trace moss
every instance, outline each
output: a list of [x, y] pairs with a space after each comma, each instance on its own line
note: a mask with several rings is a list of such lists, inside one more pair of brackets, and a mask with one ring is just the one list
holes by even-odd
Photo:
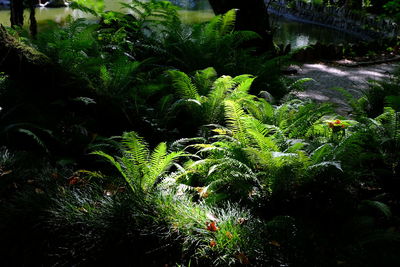
[[0, 64], [0, 68], [4, 71], [14, 73], [15, 71], [20, 72], [24, 72], [24, 70], [36, 72], [33, 70], [37, 67], [49, 66], [53, 64], [50, 59], [46, 56], [40, 52], [29, 46], [19, 41], [8, 32], [4, 27], [5, 26], [0, 26], [0, 54], [5, 55], [5, 57], [1, 59]]

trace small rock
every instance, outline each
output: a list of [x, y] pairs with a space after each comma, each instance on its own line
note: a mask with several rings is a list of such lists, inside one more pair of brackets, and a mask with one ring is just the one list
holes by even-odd
[[297, 74], [300, 70], [301, 69], [297, 66], [295, 65], [291, 65], [285, 69], [281, 70], [282, 74], [287, 75], [292, 75]]

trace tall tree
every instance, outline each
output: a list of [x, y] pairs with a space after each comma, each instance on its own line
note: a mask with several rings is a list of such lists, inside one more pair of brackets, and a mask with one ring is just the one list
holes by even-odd
[[250, 30], [255, 32], [259, 34], [262, 38], [262, 42], [260, 43], [265, 49], [270, 50], [274, 49], [273, 43], [271, 29], [269, 21], [269, 17], [266, 6], [264, 0], [209, 0], [209, 2], [214, 11], [215, 15], [223, 14], [232, 9], [237, 9], [237, 13], [236, 30]]
[[11, 0], [11, 3], [10, 8], [11, 14], [10, 18], [11, 24], [12, 27], [19, 26], [17, 27], [22, 27], [24, 23], [24, 10], [26, 6], [28, 6], [30, 11], [29, 19], [30, 23], [30, 27], [29, 28], [32, 36], [35, 37], [37, 33], [37, 22], [35, 16], [35, 8], [38, 3], [40, 3], [40, 0]]
[[11, 0], [11, 3], [10, 8], [11, 14], [10, 18], [11, 26], [23, 26], [24, 20], [23, 14], [24, 10], [24, 5], [23, 0]]
[[[29, 4], [30, 16], [29, 15], [30, 23], [30, 32], [32, 37], [35, 38], [37, 34], [37, 23], [35, 15], [35, 9], [36, 5], [38, 2], [37, 0], [29, 0]], [[40, 4], [40, 0], [39, 1]]]

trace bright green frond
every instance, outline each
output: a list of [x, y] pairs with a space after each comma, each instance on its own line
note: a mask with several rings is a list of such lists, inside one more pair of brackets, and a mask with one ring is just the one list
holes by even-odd
[[224, 100], [226, 122], [228, 127], [232, 132], [234, 137], [240, 142], [244, 144], [247, 143], [247, 137], [245, 129], [246, 129], [245, 125], [244, 124], [243, 119], [246, 115], [245, 113], [238, 103], [234, 102], [235, 101], [226, 100], [225, 102]]
[[171, 78], [173, 82], [173, 86], [179, 96], [184, 99], [194, 99], [199, 100], [200, 98], [196, 87], [189, 76], [183, 72], [182, 72], [175, 70], [171, 70], [167, 72], [168, 74]]
[[219, 30], [220, 35], [224, 35], [229, 33], [233, 31], [235, 26], [236, 18], [236, 11], [237, 10], [233, 9], [229, 11], [222, 16], [221, 24]]
[[122, 174], [125, 179], [126, 179], [126, 175], [120, 163], [116, 161], [113, 157], [108, 154], [101, 151], [94, 151], [96, 152], [92, 152], [91, 154], [100, 156], [108, 160], [112, 165], [116, 167], [118, 171]]
[[147, 143], [135, 132], [130, 132], [128, 133], [124, 133], [122, 137], [122, 141], [123, 145], [127, 148], [126, 152], [129, 156], [130, 159], [136, 164], [146, 164], [149, 153], [147, 146]]

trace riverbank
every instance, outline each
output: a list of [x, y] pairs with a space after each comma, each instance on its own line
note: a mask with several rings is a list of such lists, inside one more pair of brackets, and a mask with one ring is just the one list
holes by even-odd
[[399, 33], [400, 28], [396, 23], [388, 19], [365, 13], [357, 13], [354, 11], [332, 6], [315, 5], [299, 0], [290, 3], [284, 0], [279, 0], [268, 5], [268, 9], [270, 13], [281, 16], [304, 23], [314, 24], [334, 29], [354, 35], [367, 41], [371, 41], [380, 38], [391, 38], [396, 37]]

